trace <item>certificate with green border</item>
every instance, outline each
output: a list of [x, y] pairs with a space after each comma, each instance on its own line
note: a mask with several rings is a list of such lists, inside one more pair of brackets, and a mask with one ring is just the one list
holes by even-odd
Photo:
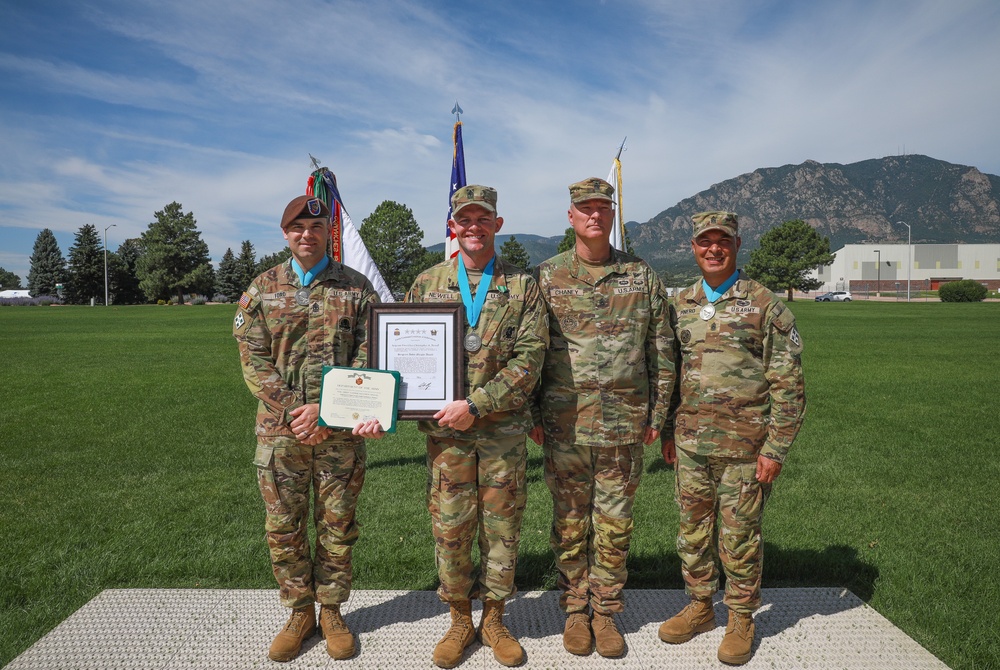
[[324, 426], [353, 429], [357, 424], [372, 419], [377, 419], [385, 432], [393, 434], [396, 430], [397, 407], [400, 385], [400, 373], [392, 371], [345, 367], [323, 366], [319, 408], [319, 425]]

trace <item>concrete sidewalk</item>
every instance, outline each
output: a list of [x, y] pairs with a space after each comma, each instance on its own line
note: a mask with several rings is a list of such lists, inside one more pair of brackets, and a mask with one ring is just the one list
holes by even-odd
[[[300, 658], [286, 664], [270, 662], [266, 655], [271, 639], [288, 617], [273, 590], [143, 590], [105, 590], [8, 665], [8, 670], [107, 670], [287, 668], [432, 668], [432, 649], [449, 624], [447, 609], [431, 591], [355, 591], [343, 609], [346, 621], [359, 638], [359, 654], [351, 660], [337, 662], [328, 657], [319, 635], [308, 641]], [[894, 668], [912, 670], [947, 668], [944, 664], [850, 592], [836, 588], [764, 589], [764, 605], [755, 617], [757, 628], [754, 656], [745, 668], [837, 670]], [[627, 610], [616, 618], [628, 645], [624, 658], [575, 657], [562, 649], [561, 636], [564, 620], [555, 591], [521, 593], [508, 603], [505, 621], [527, 652], [526, 668], [585, 670], [589, 668], [684, 669], [727, 668], [715, 658], [728, 615], [718, 596], [715, 609], [718, 628], [681, 645], [666, 645], [657, 638], [658, 625], [688, 602], [682, 590], [627, 590]], [[503, 668], [492, 658], [492, 651], [476, 643], [468, 650], [460, 668]], [[479, 621], [479, 606], [474, 606], [474, 620]]]

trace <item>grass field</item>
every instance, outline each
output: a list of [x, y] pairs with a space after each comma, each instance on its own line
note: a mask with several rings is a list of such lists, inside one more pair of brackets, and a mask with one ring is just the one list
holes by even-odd
[[[112, 587], [273, 588], [262, 530], [263, 513], [252, 467], [254, 402], [242, 382], [230, 328], [231, 306], [0, 308], [0, 344], [6, 353], [0, 390], [0, 667], [101, 591]], [[1000, 485], [1000, 416], [995, 390], [1000, 373], [1000, 304], [875, 303], [823, 304], [793, 303], [803, 337], [809, 407], [805, 424], [769, 504], [765, 524], [765, 587], [845, 585], [953, 668], [1000, 668], [1000, 587], [997, 490]], [[396, 435], [370, 445], [368, 476], [359, 511], [363, 529], [355, 554], [355, 587], [429, 589], [436, 587], [429, 521], [424, 505], [423, 441], [410, 423]], [[630, 560], [630, 588], [682, 588], [674, 542], [678, 518], [672, 498], [673, 474], [650, 448], [636, 506], [636, 528]], [[517, 581], [522, 591], [553, 587], [554, 569], [547, 542], [551, 503], [543, 480], [540, 449], [530, 444], [529, 495]]]

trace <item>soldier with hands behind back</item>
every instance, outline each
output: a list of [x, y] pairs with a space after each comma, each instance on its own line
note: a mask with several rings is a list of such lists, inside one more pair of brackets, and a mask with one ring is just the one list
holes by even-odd
[[[245, 381], [259, 401], [256, 423], [257, 448], [254, 460], [266, 512], [266, 536], [281, 603], [293, 611], [268, 651], [271, 660], [290, 661], [299, 654], [303, 643], [317, 628], [314, 602], [320, 602], [320, 627], [330, 656], [337, 659], [351, 658], [356, 652], [355, 639], [341, 616], [340, 605], [349, 598], [352, 577], [351, 552], [359, 533], [355, 509], [365, 476], [365, 438], [380, 438], [383, 434], [377, 421], [360, 423], [352, 431], [318, 426], [322, 365], [364, 367], [367, 361], [367, 319], [370, 305], [380, 300], [366, 277], [328, 257], [327, 246], [331, 233], [330, 210], [321, 199], [300, 195], [287, 205], [280, 224], [293, 257], [256, 277], [241, 297], [233, 325]], [[310, 497], [315, 500], [316, 549], [311, 555], [307, 531]]]

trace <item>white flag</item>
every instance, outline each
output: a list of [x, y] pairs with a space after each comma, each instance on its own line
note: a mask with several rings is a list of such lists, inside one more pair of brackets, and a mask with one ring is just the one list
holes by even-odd
[[341, 212], [342, 228], [341, 232], [343, 263], [363, 274], [370, 280], [383, 302], [391, 303], [395, 301], [391, 292], [353, 223], [345, 207], [341, 206]]
[[613, 200], [615, 208], [615, 213], [610, 240], [611, 246], [618, 250], [624, 250], [624, 221], [621, 198], [622, 183], [621, 176], [621, 164], [619, 158], [615, 157], [613, 164], [607, 180], [614, 188]]

